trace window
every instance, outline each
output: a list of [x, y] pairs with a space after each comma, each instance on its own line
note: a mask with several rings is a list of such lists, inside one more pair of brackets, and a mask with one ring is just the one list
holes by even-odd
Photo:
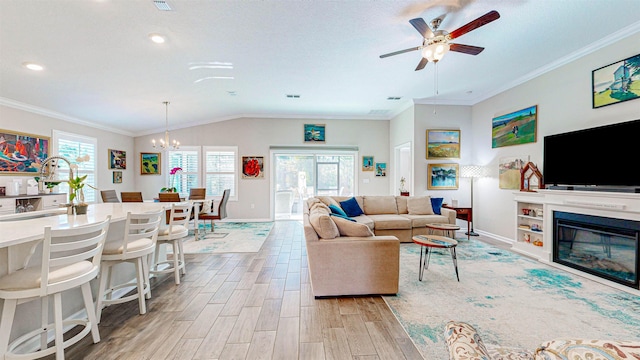
[[[199, 187], [199, 169], [200, 147], [186, 147], [186, 146], [179, 150], [169, 151], [168, 155], [167, 183], [169, 188], [174, 187], [181, 196], [188, 197], [191, 187]], [[174, 175], [170, 174], [171, 170], [177, 167], [183, 169]]]
[[237, 165], [238, 167], [237, 147], [204, 147], [205, 156], [204, 160], [205, 166], [205, 181], [204, 181], [208, 196], [222, 196], [224, 189], [230, 189], [230, 199], [237, 199]]
[[[87, 175], [85, 182], [86, 186], [83, 189], [86, 203], [95, 203], [97, 195], [95, 190], [96, 184], [96, 158], [97, 140], [93, 138], [54, 130], [53, 135], [53, 140], [54, 148], [52, 153], [57, 154], [66, 158], [73, 164], [77, 164], [78, 168], [74, 172], [74, 176], [82, 176]], [[68, 180], [68, 173], [69, 165], [63, 161], [57, 161], [58, 169], [57, 173], [60, 180]], [[59, 191], [69, 193], [69, 188], [66, 182], [59, 183]], [[76, 158], [89, 154], [89, 161], [76, 162]]]

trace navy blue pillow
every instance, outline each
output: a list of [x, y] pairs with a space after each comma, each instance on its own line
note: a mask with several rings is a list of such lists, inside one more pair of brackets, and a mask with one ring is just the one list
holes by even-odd
[[350, 199], [340, 202], [340, 204], [342, 208], [349, 218], [350, 217], [355, 217], [364, 214], [362, 210], [354, 197], [350, 198]]
[[343, 217], [348, 217], [347, 215], [342, 208], [333, 204], [329, 205], [329, 207], [331, 211], [331, 213], [340, 215]]
[[433, 209], [434, 214], [441, 215], [441, 209], [443, 201], [443, 198], [431, 198], [432, 209]]
[[352, 222], [356, 222], [356, 220], [349, 217], [345, 215], [344, 216], [340, 214], [336, 213], [330, 213], [330, 216], [333, 216], [345, 219], [346, 220], [348, 220]]

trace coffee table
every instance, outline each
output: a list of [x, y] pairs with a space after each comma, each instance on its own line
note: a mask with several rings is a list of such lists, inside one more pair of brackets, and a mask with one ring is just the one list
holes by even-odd
[[429, 231], [429, 235], [434, 235], [434, 230], [438, 230], [442, 231], [445, 236], [455, 239], [455, 231], [459, 230], [460, 228], [458, 225], [446, 223], [434, 223], [430, 224], [426, 224], [426, 226]]
[[[419, 281], [422, 281], [424, 269], [428, 268], [431, 251], [429, 250], [434, 248], [449, 249], [451, 254], [458, 282], [459, 282], [459, 277], [457, 265], [456, 248], [457, 244], [458, 244], [456, 240], [444, 236], [434, 235], [417, 235], [412, 237], [413, 242], [421, 246], [419, 277]], [[425, 253], [425, 257], [423, 262], [423, 248]]]

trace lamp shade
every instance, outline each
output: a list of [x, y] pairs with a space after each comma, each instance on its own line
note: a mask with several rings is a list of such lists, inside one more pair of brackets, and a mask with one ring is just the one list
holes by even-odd
[[476, 178], [485, 177], [486, 175], [486, 168], [483, 167], [478, 165], [463, 165], [465, 166], [461, 166], [460, 173], [460, 177], [467, 178]]

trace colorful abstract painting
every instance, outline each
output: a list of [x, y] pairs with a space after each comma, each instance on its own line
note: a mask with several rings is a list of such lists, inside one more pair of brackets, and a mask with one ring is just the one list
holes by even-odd
[[109, 169], [126, 169], [126, 151], [110, 149], [108, 149], [109, 155]]
[[50, 137], [35, 135], [0, 129], [0, 174], [8, 174], [12, 175], [23, 174], [32, 174], [40, 172], [41, 164], [49, 155], [49, 147]]
[[304, 142], [325, 142], [325, 124], [304, 124]]
[[157, 175], [161, 174], [161, 153], [141, 153], [140, 155], [141, 171], [141, 175]]
[[264, 156], [242, 156], [242, 179], [264, 179]]

